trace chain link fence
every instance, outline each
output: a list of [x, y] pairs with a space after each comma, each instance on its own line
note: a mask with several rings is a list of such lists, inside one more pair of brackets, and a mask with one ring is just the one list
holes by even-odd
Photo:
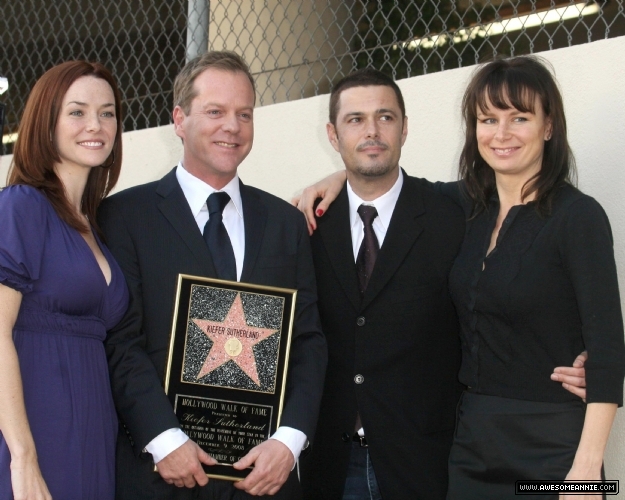
[[233, 50], [244, 56], [257, 80], [259, 106], [330, 92], [331, 84], [357, 68], [373, 66], [390, 74], [397, 79], [474, 64], [498, 55], [519, 55], [559, 48], [625, 34], [625, 0], [584, 1], [550, 0], [323, 0], [118, 0], [114, 2], [98, 2], [87, 0], [5, 0], [0, 7], [0, 75], [9, 79], [9, 89], [0, 98], [0, 104], [5, 107], [4, 153], [10, 153], [21, 113], [30, 88], [44, 71], [62, 61], [79, 58], [102, 62], [117, 75], [124, 99], [125, 131], [164, 125], [171, 122], [172, 85], [175, 76], [187, 59], [206, 49]]

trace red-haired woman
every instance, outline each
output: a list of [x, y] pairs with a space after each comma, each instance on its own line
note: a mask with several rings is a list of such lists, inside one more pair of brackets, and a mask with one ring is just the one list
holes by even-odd
[[33, 87], [22, 117], [7, 186], [0, 195], [0, 388], [0, 499], [112, 499], [114, 495], [114, 455], [117, 421], [112, 399], [103, 342], [107, 330], [120, 320], [128, 304], [128, 291], [121, 271], [100, 239], [95, 216], [98, 205], [116, 183], [122, 162], [120, 93], [110, 72], [99, 64], [75, 61], [59, 65], [47, 71]]

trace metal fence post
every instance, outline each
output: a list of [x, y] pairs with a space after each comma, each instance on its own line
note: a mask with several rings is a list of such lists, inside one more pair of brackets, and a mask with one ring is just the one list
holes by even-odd
[[[4, 135], [4, 126], [5, 108], [6, 110], [5, 104], [0, 102], [0, 156], [4, 154], [4, 141], [3, 143]], [[9, 86], [8, 79], [0, 75], [0, 95], [4, 94], [8, 90]]]
[[4, 119], [5, 105], [2, 103], [0, 103], [0, 155], [1, 157], [4, 153], [4, 144], [2, 138], [3, 140], [4, 126]]
[[187, 31], [186, 54], [186, 62], [188, 62], [197, 56], [208, 50], [208, 34], [209, 22], [210, 0], [188, 0], [188, 18]]

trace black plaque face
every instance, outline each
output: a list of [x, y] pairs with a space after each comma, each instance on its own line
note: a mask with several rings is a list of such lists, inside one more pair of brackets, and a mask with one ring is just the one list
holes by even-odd
[[[178, 394], [174, 405], [174, 409], [186, 434], [223, 465], [230, 465], [236, 462], [251, 448], [269, 438], [273, 410], [272, 406], [245, 403]], [[207, 467], [209, 474], [211, 468]]]
[[239, 471], [231, 467], [252, 448], [267, 439], [278, 427], [283, 404], [296, 290], [267, 287], [190, 276], [180, 275], [179, 280], [165, 381], [165, 390], [173, 406], [182, 430], [218, 461], [218, 465], [205, 467], [208, 476], [238, 481], [248, 475], [251, 469]]

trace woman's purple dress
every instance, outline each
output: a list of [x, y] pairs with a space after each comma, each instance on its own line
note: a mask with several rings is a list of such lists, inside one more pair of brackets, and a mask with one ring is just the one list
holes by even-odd
[[[111, 268], [112, 278], [108, 286], [93, 253], [81, 235], [59, 218], [47, 199], [39, 190], [26, 186], [12, 186], [0, 191], [0, 283], [20, 291], [23, 297], [13, 336], [19, 359], [26, 409], [43, 476], [54, 499], [61, 500], [114, 499], [114, 466], [117, 420], [113, 403], [103, 342], [107, 331], [119, 321], [127, 308], [128, 292], [122, 273], [106, 246], [99, 244]], [[10, 453], [0, 432], [0, 500], [11, 499]]]

